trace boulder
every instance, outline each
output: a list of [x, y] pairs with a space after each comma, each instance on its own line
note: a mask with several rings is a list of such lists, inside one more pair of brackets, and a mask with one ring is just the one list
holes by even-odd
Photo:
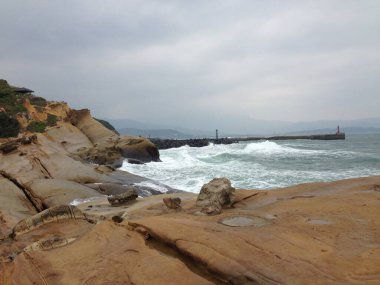
[[181, 199], [178, 197], [167, 197], [162, 199], [165, 205], [168, 209], [173, 209], [178, 210], [176, 209], [181, 209]]
[[116, 146], [120, 151], [123, 157], [136, 160], [143, 162], [160, 161], [158, 148], [150, 141], [147, 139], [139, 137], [127, 136], [120, 138], [117, 143]]
[[215, 178], [208, 183], [202, 186], [201, 190], [198, 196], [196, 204], [198, 207], [202, 207], [201, 212], [208, 215], [212, 215], [221, 214], [222, 208], [231, 206], [233, 201], [233, 196], [235, 189], [231, 186], [231, 182], [226, 178]]
[[114, 183], [89, 183], [91, 184], [86, 184], [86, 186], [91, 188], [95, 190], [104, 195], [117, 195], [122, 194], [129, 191], [132, 187], [131, 186]]

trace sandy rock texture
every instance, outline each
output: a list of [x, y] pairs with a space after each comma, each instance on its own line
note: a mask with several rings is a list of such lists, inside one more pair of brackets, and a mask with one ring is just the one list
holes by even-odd
[[[326, 183], [313, 183], [266, 191], [244, 190], [236, 189], [232, 207], [224, 209], [219, 215], [196, 215], [201, 208], [196, 205], [197, 195], [189, 193], [180, 193], [150, 196], [119, 207], [111, 207], [105, 197], [79, 205], [75, 211], [81, 211], [84, 217], [91, 217], [92, 222], [86, 219], [68, 219], [49, 222], [13, 238], [4, 237], [0, 243], [0, 284], [14, 284], [380, 284], [380, 176]], [[168, 209], [162, 201], [169, 198], [181, 198], [181, 209]]]
[[[115, 166], [120, 166], [123, 159], [130, 158], [142, 162], [159, 161], [159, 154], [157, 148], [145, 138], [125, 136], [121, 137], [113, 131], [108, 129], [92, 117], [89, 110], [71, 110], [66, 103], [54, 102], [46, 102], [44, 107], [37, 107], [33, 105], [26, 98], [24, 105], [29, 114], [22, 113], [18, 118], [23, 129], [18, 138], [0, 138], [0, 198], [0, 217], [1, 227], [4, 231], [8, 231], [21, 219], [51, 207], [69, 203], [76, 199], [88, 199], [113, 194], [115, 188], [120, 193], [127, 191], [129, 185], [140, 182], [146, 179], [124, 172], [115, 170]], [[47, 127], [44, 133], [32, 133], [24, 129], [30, 120], [43, 120], [52, 114], [56, 117], [56, 125]], [[155, 190], [145, 189], [137, 194], [143, 196], [156, 194]], [[92, 188], [88, 185], [98, 185]]]

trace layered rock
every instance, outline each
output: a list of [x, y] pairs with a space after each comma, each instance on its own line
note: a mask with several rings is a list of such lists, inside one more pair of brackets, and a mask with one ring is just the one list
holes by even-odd
[[129, 202], [136, 200], [136, 199], [138, 196], [138, 194], [136, 188], [132, 187], [129, 187], [126, 192], [119, 194], [108, 196], [107, 198], [109, 202], [112, 206], [118, 206], [123, 205]]
[[14, 227], [11, 234], [12, 237], [29, 232], [39, 227], [48, 223], [55, 222], [60, 220], [73, 219], [79, 219], [88, 220], [84, 213], [81, 212], [78, 208], [74, 206], [64, 205], [58, 205], [60, 206], [55, 206], [47, 209], [37, 214], [30, 217], [24, 219], [17, 223]]
[[[377, 273], [380, 266], [380, 242], [379, 237], [380, 219], [380, 176], [366, 178], [352, 179], [328, 183], [313, 183], [266, 191], [236, 190], [232, 207], [226, 208], [218, 215], [197, 215], [197, 195], [189, 193], [179, 193], [168, 195], [158, 195], [140, 199], [128, 207], [112, 207], [105, 198], [81, 204], [78, 209], [99, 220], [96, 224], [80, 219], [53, 220], [20, 235], [15, 240], [0, 240], [0, 283], [5, 285], [16, 284], [203, 284], [378, 284], [380, 279]], [[181, 199], [182, 211], [173, 211], [162, 204], [162, 199]]]

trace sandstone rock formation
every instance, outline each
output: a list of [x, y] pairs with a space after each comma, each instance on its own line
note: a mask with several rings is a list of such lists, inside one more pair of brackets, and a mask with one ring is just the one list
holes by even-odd
[[87, 220], [85, 214], [80, 211], [77, 207], [68, 205], [61, 205], [49, 208], [33, 216], [24, 219], [18, 222], [14, 227], [11, 234], [11, 237], [16, 237], [16, 236], [33, 230], [43, 225], [60, 220], [71, 219], [80, 219]]
[[[29, 94], [24, 95], [16, 94], [13, 88], [4, 80], [0, 80], [0, 87], [3, 97], [7, 99], [0, 102], [0, 113], [9, 116], [18, 122], [17, 132], [20, 132], [17, 138], [0, 138], [0, 196], [5, 198], [0, 201], [0, 215], [5, 221], [1, 226], [5, 232], [10, 230], [21, 219], [42, 211], [50, 207], [69, 203], [75, 199], [84, 199], [114, 194], [120, 194], [126, 191], [128, 187], [123, 186], [143, 181], [141, 177], [115, 170], [114, 166], [120, 166], [124, 158], [129, 158], [146, 162], [159, 160], [159, 155], [156, 147], [149, 141], [143, 138], [127, 136], [121, 137], [113, 131], [105, 127], [92, 117], [89, 110], [72, 110], [65, 102], [49, 102], [42, 98]], [[145, 189], [138, 192], [142, 196], [156, 194], [155, 190]], [[108, 185], [96, 188], [87, 186], [100, 184]], [[34, 129], [30, 127], [33, 122]]]
[[235, 189], [231, 186], [231, 182], [225, 178], [215, 178], [206, 184], [202, 187], [197, 199], [197, 206], [202, 207], [201, 212], [202, 212], [208, 215], [215, 215], [221, 213], [223, 207], [228, 207], [232, 205], [233, 200], [233, 196]]
[[40, 250], [48, 250], [67, 245], [77, 239], [75, 238], [69, 238], [58, 236], [53, 236], [51, 237], [39, 240], [29, 245], [23, 249], [25, 252], [29, 251]]
[[[313, 183], [266, 191], [236, 190], [233, 207], [224, 209], [219, 215], [207, 216], [197, 216], [196, 195], [191, 193], [157, 195], [138, 200], [127, 208], [110, 206], [106, 198], [88, 202], [78, 206], [81, 211], [98, 219], [98, 223], [90, 223], [82, 219], [71, 219], [52, 221], [22, 234], [11, 240], [0, 240], [0, 284], [151, 284], [364, 284], [379, 284], [380, 252], [380, 190], [380, 176], [352, 179], [328, 183]], [[162, 198], [181, 198], [182, 211], [170, 211], [162, 204]], [[123, 218], [111, 220], [116, 216]]]
[[135, 200], [138, 196], [137, 190], [135, 188], [131, 187], [130, 187], [126, 190], [127, 191], [120, 194], [109, 196], [107, 198], [109, 202], [112, 206], [118, 206], [123, 205], [127, 203]]

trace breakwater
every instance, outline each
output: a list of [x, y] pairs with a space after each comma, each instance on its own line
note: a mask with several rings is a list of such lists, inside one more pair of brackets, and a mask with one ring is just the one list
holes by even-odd
[[311, 135], [289, 136], [281, 136], [257, 137], [259, 136], [251, 137], [233, 137], [213, 139], [209, 138], [195, 139], [166, 139], [150, 138], [150, 140], [156, 145], [158, 149], [164, 149], [177, 148], [182, 146], [187, 145], [191, 147], [203, 147], [209, 145], [210, 143], [217, 144], [228, 144], [237, 143], [241, 141], [245, 141], [274, 140], [294, 140], [298, 139], [315, 140], [345, 140], [345, 133], [338, 133], [336, 134], [325, 134]]
[[237, 140], [228, 138], [214, 139], [205, 138], [201, 139], [160, 139], [150, 138], [150, 141], [154, 143], [157, 147], [159, 149], [164, 149], [177, 148], [182, 146], [187, 145], [191, 147], [203, 147], [209, 145], [210, 143], [219, 144], [227, 144], [238, 143], [239, 141]]

